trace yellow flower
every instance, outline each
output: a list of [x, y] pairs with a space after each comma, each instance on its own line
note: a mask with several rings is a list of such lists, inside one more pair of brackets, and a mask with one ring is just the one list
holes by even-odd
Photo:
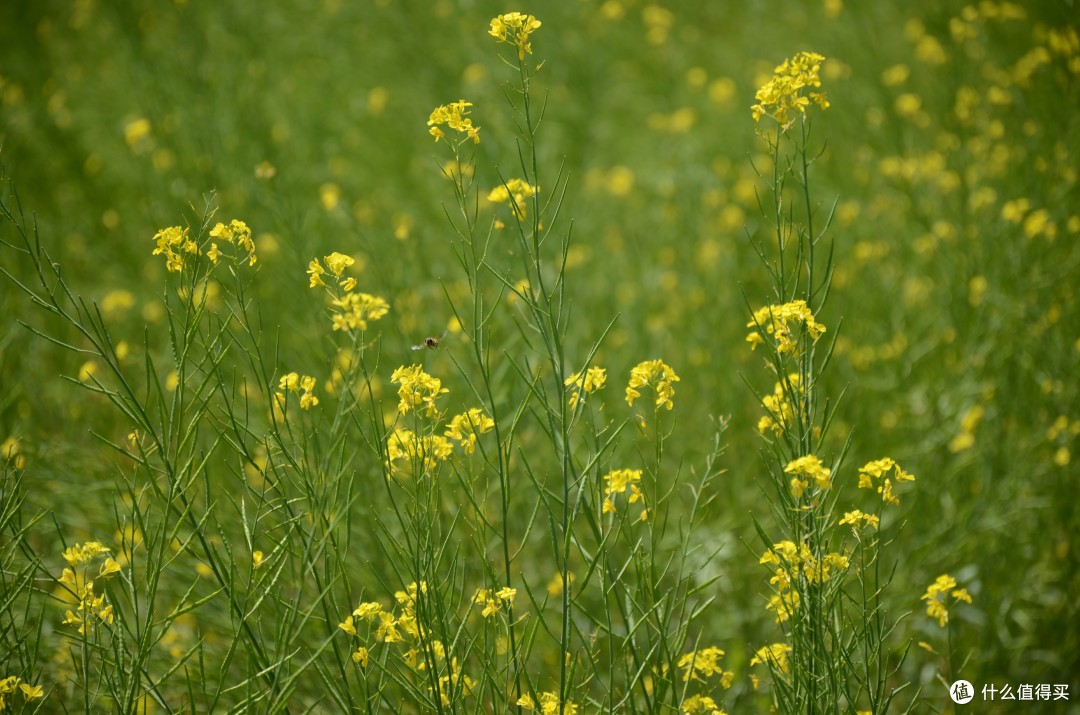
[[681, 707], [682, 713], [686, 715], [726, 715], [719, 708], [715, 702], [711, 697], [698, 694], [689, 697], [684, 700]]
[[973, 599], [966, 589], [958, 589], [956, 579], [946, 573], [936, 579], [934, 583], [929, 586], [921, 599], [927, 601], [927, 615], [938, 620], [939, 626], [945, 627], [949, 620], [949, 612], [945, 602], [946, 595], [951, 595], [955, 602], [963, 602], [971, 604]]
[[341, 277], [346, 267], [354, 265], [355, 259], [350, 256], [338, 252], [334, 252], [330, 255], [324, 257], [328, 268], [337, 277]]
[[369, 664], [369, 652], [367, 648], [363, 647], [359, 647], [352, 655], [353, 661], [362, 668], [367, 668]]
[[394, 642], [398, 642], [402, 640], [401, 636], [396, 627], [397, 623], [393, 615], [384, 611], [379, 613], [379, 624], [376, 631], [376, 640], [389, 643]]
[[369, 622], [373, 621], [382, 611], [382, 605], [376, 602], [363, 602], [354, 610], [353, 615], [364, 619]]
[[501, 42], [507, 43], [518, 47], [518, 60], [524, 60], [525, 54], [533, 52], [529, 40], [531, 33], [540, 28], [542, 23], [531, 15], [526, 15], [516, 12], [506, 14], [500, 15], [491, 20], [489, 34]]
[[786, 129], [792, 122], [795, 114], [805, 115], [806, 109], [812, 101], [823, 109], [829, 108], [829, 101], [823, 92], [806, 91], [810, 88], [817, 88], [821, 86], [819, 73], [821, 64], [825, 59], [822, 55], [810, 52], [801, 52], [775, 68], [773, 77], [756, 94], [757, 103], [751, 108], [753, 119], [758, 122], [764, 116], [771, 116]]
[[234, 219], [229, 224], [217, 223], [211, 230], [209, 234], [211, 238], [219, 238], [229, 243], [234, 243], [239, 247], [247, 252], [248, 265], [254, 265], [256, 261], [255, 245], [252, 236], [251, 230], [245, 222]]
[[437, 416], [438, 412], [435, 400], [440, 396], [448, 392], [447, 388], [442, 388], [440, 380], [425, 373], [421, 365], [414, 365], [407, 368], [403, 366], [396, 369], [391, 376], [391, 382], [400, 385], [398, 392], [399, 400], [398, 410], [402, 415], [406, 414], [415, 407], [423, 407], [427, 416], [432, 418]]
[[467, 118], [472, 103], [464, 100], [459, 101], [437, 107], [430, 115], [427, 123], [430, 133], [436, 141], [447, 136], [440, 127], [444, 125], [450, 129], [465, 135], [476, 143], [480, 142], [479, 133], [480, 127], [474, 126], [471, 118]]
[[554, 692], [545, 692], [539, 694], [539, 698], [542, 715], [576, 715], [578, 709], [576, 705], [569, 701], [561, 702], [558, 694]]
[[451, 420], [445, 433], [448, 438], [457, 441], [465, 453], [472, 454], [475, 450], [477, 439], [477, 434], [483, 434], [492, 430], [495, 425], [494, 421], [479, 408], [472, 408], [466, 412], [456, 416]]
[[533, 186], [521, 179], [513, 178], [490, 191], [487, 197], [488, 201], [494, 203], [504, 203], [513, 198], [513, 209], [518, 219], [523, 220], [526, 216], [526, 200], [539, 192], [539, 187]]
[[350, 635], [358, 635], [354, 625], [354, 621], [352, 616], [348, 616], [343, 622], [339, 624], [339, 628], [345, 632]]
[[750, 666], [761, 664], [765, 664], [770, 666], [783, 673], [788, 672], [788, 654], [792, 650], [791, 646], [785, 643], [775, 643], [757, 650], [754, 657], [750, 661]]
[[[820, 459], [813, 455], [807, 455], [789, 462], [784, 469], [785, 473], [814, 479], [819, 490], [823, 491], [829, 489], [831, 485], [831, 470], [823, 465]], [[806, 482], [802, 482], [798, 497], [806, 486]], [[794, 485], [797, 479], [792, 479], [793, 491], [795, 491]]]
[[[182, 252], [187, 246], [194, 245], [190, 238], [190, 229], [175, 226], [159, 230], [152, 239], [156, 242], [156, 246], [151, 255], [164, 255], [166, 259], [166, 267], [169, 272], [178, 272], [182, 271], [184, 264]], [[188, 249], [186, 252], [191, 253]]]
[[846, 512], [839, 523], [842, 525], [850, 525], [857, 529], [861, 523], [878, 529], [880, 520], [878, 516], [870, 514], [865, 514], [859, 510], [855, 510], [850, 512]]
[[689, 652], [680, 657], [676, 667], [684, 670], [683, 677], [684, 682], [701, 677], [709, 677], [715, 675], [723, 676], [724, 672], [718, 661], [725, 655], [725, 651], [716, 647], [709, 647], [703, 649]]
[[607, 483], [605, 490], [605, 495], [611, 495], [616, 493], [623, 494], [633, 485], [641, 481], [642, 470], [617, 469], [608, 473], [604, 478]]
[[[885, 503], [896, 505], [900, 503], [893, 491], [893, 480], [886, 476], [891, 473], [897, 482], [914, 481], [915, 477], [911, 474], [906, 472], [891, 458], [886, 457], [868, 463], [859, 469], [858, 488], [876, 489]], [[877, 478], [882, 480], [881, 485], [874, 485]]]
[[630, 378], [626, 391], [626, 399], [629, 405], [633, 405], [634, 400], [641, 396], [639, 388], [652, 384], [656, 392], [655, 406], [658, 408], [662, 406], [669, 410], [673, 409], [674, 383], [681, 380], [672, 369], [661, 360], [657, 359], [640, 363], [632, 369]]
[[765, 341], [761, 333], [762, 328], [772, 339], [779, 354], [793, 353], [797, 346], [798, 336], [793, 336], [791, 323], [802, 323], [812, 341], [816, 342], [827, 329], [817, 322], [804, 300], [797, 300], [789, 303], [764, 307], [754, 312], [753, 317], [746, 327], [755, 329], [746, 338], [753, 348]]
[[575, 409], [581, 398], [581, 392], [589, 394], [603, 388], [606, 383], [606, 369], [597, 367], [590, 367], [584, 374], [580, 372], [573, 374], [565, 380], [564, 385], [573, 389], [569, 402], [570, 409]]
[[337, 331], [366, 330], [369, 322], [377, 321], [389, 312], [389, 305], [383, 298], [364, 293], [347, 293], [341, 297], [332, 301], [331, 305], [334, 312], [332, 316], [333, 330]]
[[310, 277], [309, 287], [313, 288], [319, 286], [326, 286], [325, 282], [322, 280], [321, 276], [325, 274], [325, 270], [322, 266], [317, 258], [313, 258], [310, 262], [307, 272]]
[[32, 686], [26, 683], [20, 683], [19, 688], [26, 700], [38, 699], [44, 697], [44, 691], [41, 685]]

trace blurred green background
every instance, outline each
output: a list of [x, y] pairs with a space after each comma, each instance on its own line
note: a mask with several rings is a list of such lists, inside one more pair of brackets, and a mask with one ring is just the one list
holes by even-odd
[[[975, 597], [953, 613], [956, 648], [971, 659], [961, 674], [971, 682], [1068, 683], [1080, 670], [1080, 564], [1076, 491], [1080, 333], [1076, 288], [1080, 265], [1080, 50], [1074, 2], [722, 3], [570, 2], [514, 7], [488, 2], [198, 2], [12, 1], [0, 6], [0, 159], [49, 251], [81, 294], [99, 302], [119, 337], [139, 342], [144, 325], [160, 323], [164, 265], [150, 256], [156, 230], [195, 219], [212, 191], [222, 220], [241, 218], [253, 227], [260, 252], [258, 302], [265, 327], [280, 339], [282, 363], [328, 369], [324, 317], [306, 292], [306, 261], [336, 249], [365, 259], [359, 289], [388, 297], [393, 311], [381, 324], [385, 365], [409, 364], [412, 345], [450, 324], [446, 295], [464, 294], [443, 207], [454, 199], [439, 170], [447, 155], [426, 135], [426, 117], [434, 106], [465, 97], [481, 130], [476, 179], [483, 192], [518, 172], [513, 122], [502, 94], [511, 75], [486, 31], [490, 17], [513, 9], [538, 15], [544, 25], [532, 39], [536, 58], [547, 60], [535, 82], [547, 104], [538, 147], [551, 184], [560, 169], [570, 177], [563, 215], [574, 219], [569, 279], [575, 313], [568, 342], [580, 362], [614, 314], [617, 326], [597, 356], [618, 392], [632, 364], [660, 356], [680, 374], [672, 463], [698, 464], [710, 445], [714, 416], [731, 415], [721, 496], [707, 538], [725, 546], [709, 638], [732, 652], [754, 648], [778, 635], [762, 607], [767, 575], [756, 563], [751, 515], [768, 518], [756, 424], [761, 413], [743, 379], [766, 391], [772, 384], [744, 341], [748, 307], [770, 301], [764, 272], [749, 240], [761, 224], [754, 167], [768, 164], [749, 111], [755, 91], [779, 61], [803, 49], [822, 53], [830, 110], [815, 117], [814, 134], [826, 147], [814, 168], [822, 214], [834, 204], [835, 285], [822, 319], [840, 338], [826, 390], [845, 394], [838, 433], [855, 430], [848, 469], [890, 454], [918, 477], [891, 525], [897, 576], [888, 596], [893, 615], [907, 614], [896, 637], [943, 646], [943, 632], [925, 615], [919, 597], [939, 573], [952, 573]], [[116, 464], [89, 435], [90, 425], [120, 440], [128, 428], [59, 375], [77, 376], [83, 365], [16, 324], [44, 322], [22, 295], [7, 281], [0, 284], [0, 441], [16, 436], [29, 464], [29, 508], [52, 508], [59, 523], [91, 533], [109, 522]], [[941, 661], [918, 647], [908, 657], [906, 676], [927, 682]], [[445, 353], [427, 362], [453, 388], [459, 382]], [[15, 276], [27, 267], [6, 248], [0, 259]], [[929, 703], [944, 706], [932, 683]]]

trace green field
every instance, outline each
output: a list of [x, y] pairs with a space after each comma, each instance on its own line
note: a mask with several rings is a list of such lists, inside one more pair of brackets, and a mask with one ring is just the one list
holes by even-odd
[[[476, 1], [298, 0], [284, 3], [13, 0], [0, 6], [0, 317], [0, 708], [20, 712], [535, 712], [539, 713], [954, 712], [946, 684], [965, 678], [977, 687], [970, 712], [1080, 712], [1080, 571], [1077, 452], [1080, 429], [1080, 38], [1074, 2], [692, 3], [593, 0], [514, 7]], [[809, 99], [786, 117], [751, 115], [781, 63], [807, 51], [824, 57], [778, 96]], [[520, 44], [491, 19], [515, 10], [537, 16]], [[1033, 686], [1033, 703], [1002, 701], [1002, 686]], [[839, 523], [853, 509], [881, 517], [877, 526]], [[592, 366], [607, 380], [571, 380]]]

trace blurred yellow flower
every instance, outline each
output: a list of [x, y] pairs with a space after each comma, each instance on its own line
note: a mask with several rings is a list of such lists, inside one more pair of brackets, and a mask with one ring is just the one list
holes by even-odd
[[927, 614], [931, 617], [937, 619], [940, 627], [945, 627], [949, 619], [949, 612], [945, 602], [946, 596], [951, 595], [955, 602], [972, 603], [972, 597], [966, 589], [958, 589], [956, 579], [945, 573], [936, 579], [934, 583], [929, 586], [921, 599], [927, 601]]

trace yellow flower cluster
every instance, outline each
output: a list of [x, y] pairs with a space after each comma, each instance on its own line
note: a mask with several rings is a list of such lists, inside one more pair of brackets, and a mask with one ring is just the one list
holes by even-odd
[[333, 330], [346, 332], [354, 330], [365, 331], [369, 323], [377, 320], [388, 314], [390, 306], [383, 298], [365, 293], [357, 293], [349, 292], [332, 301], [331, 305], [334, 312], [332, 319]]
[[748, 322], [746, 327], [755, 329], [746, 338], [753, 348], [766, 341], [761, 332], [762, 328], [773, 341], [779, 354], [792, 353], [796, 350], [798, 336], [792, 333], [792, 324], [803, 324], [811, 339], [816, 342], [826, 330], [825, 326], [817, 322], [804, 300], [798, 300], [788, 303], [764, 307], [754, 312], [752, 321]]
[[17, 692], [21, 693], [24, 700], [27, 701], [38, 699], [44, 697], [44, 691], [41, 685], [30, 685], [17, 676], [8, 676], [0, 680], [0, 712], [6, 710], [9, 703], [9, 698]]
[[605, 496], [608, 497], [605, 501], [602, 509], [604, 513], [616, 513], [617, 510], [611, 497], [615, 494], [626, 494], [629, 490], [630, 496], [627, 503], [632, 504], [640, 501], [643, 505], [640, 520], [644, 522], [647, 518], [647, 508], [644, 504], [644, 495], [638, 485], [642, 475], [642, 470], [616, 469], [604, 476], [604, 481], [608, 484], [605, 488]]
[[0, 446], [0, 461], [8, 462], [15, 470], [21, 470], [25, 468], [26, 462], [25, 455], [22, 454], [18, 439], [14, 437], [8, 437]]
[[71, 568], [64, 568], [59, 581], [78, 602], [76, 610], [66, 610], [64, 624], [78, 624], [78, 634], [86, 634], [93, 628], [95, 616], [101, 622], [113, 623], [114, 617], [112, 605], [106, 605], [105, 594], [95, 594], [90, 564], [100, 557], [105, 556], [97, 571], [95, 578], [107, 578], [121, 571], [121, 565], [109, 555], [110, 549], [94, 541], [83, 544], [77, 544], [65, 550], [62, 555]]
[[443, 394], [448, 393], [447, 389], [442, 387], [441, 380], [426, 373], [419, 364], [408, 367], [401, 366], [394, 371], [391, 376], [391, 382], [400, 386], [398, 390], [399, 402], [398, 409], [400, 414], [404, 415], [414, 408], [423, 407], [427, 417], [434, 418], [438, 416], [438, 409], [436, 405], [436, 399]]
[[[539, 692], [540, 709], [541, 715], [577, 715], [578, 706], [571, 701], [562, 702], [557, 692]], [[527, 711], [534, 711], [537, 706], [530, 695], [526, 694], [517, 699], [516, 705]]]
[[[368, 324], [385, 316], [391, 308], [385, 299], [365, 293], [354, 292], [357, 285], [355, 277], [344, 277], [345, 269], [355, 264], [353, 257], [337, 252], [323, 257], [326, 266], [315, 257], [310, 261], [307, 271], [309, 278], [309, 288], [325, 287], [332, 297], [331, 301], [333, 330], [347, 332], [355, 330], [363, 331], [368, 328]], [[334, 286], [329, 285], [324, 278], [332, 275], [336, 281]]]
[[860, 524], [879, 529], [880, 519], [877, 515], [863, 513], [860, 509], [855, 511], [846, 512], [843, 517], [839, 522], [840, 525], [851, 525], [855, 530], [859, 528]]
[[[859, 471], [858, 488], [874, 489], [881, 495], [883, 502], [894, 505], [899, 505], [899, 500], [893, 492], [893, 477], [897, 482], [914, 481], [915, 477], [911, 474], [906, 472], [891, 458], [886, 457], [866, 463]], [[879, 486], [874, 480], [882, 480]], [[892, 473], [892, 478], [886, 476]]]
[[689, 697], [684, 700], [681, 707], [683, 715], [727, 715], [724, 711], [720, 710], [716, 703], [711, 697], [698, 694]]
[[792, 373], [787, 376], [787, 385], [780, 382], [775, 383], [773, 394], [764, 396], [761, 401], [768, 413], [760, 418], [758, 424], [758, 432], [763, 435], [771, 430], [775, 435], [780, 436], [794, 423], [796, 414], [801, 405], [792, 405], [789, 396], [793, 391], [797, 398], [805, 393], [801, 386], [801, 379], [799, 373]]
[[[398, 462], [406, 462], [412, 465], [417, 472], [426, 472], [434, 469], [441, 462], [450, 459], [453, 453], [453, 442], [457, 442], [465, 454], [474, 454], [478, 435], [493, 431], [495, 422], [479, 408], [472, 408], [451, 418], [443, 435], [431, 433], [421, 435], [405, 428], [396, 428], [389, 437], [387, 446], [388, 454], [387, 471], [389, 476], [399, 471]], [[398, 384], [399, 414], [404, 415], [413, 410], [422, 410], [427, 418], [437, 420], [440, 415], [436, 401], [442, 395], [448, 393], [448, 389], [442, 387], [441, 380], [426, 373], [420, 365], [400, 366], [391, 375], [391, 383]]]
[[[209, 233], [210, 237], [220, 239], [245, 251], [249, 266], [253, 266], [257, 259], [251, 230], [244, 221], [233, 219], [228, 225], [218, 222]], [[206, 254], [213, 264], [217, 264], [221, 254], [216, 243], [211, 243], [211, 247]]]
[[674, 388], [673, 383], [681, 381], [674, 371], [660, 359], [640, 363], [632, 369], [629, 383], [626, 389], [626, 400], [631, 407], [635, 399], [639, 398], [641, 394], [638, 388], [651, 385], [655, 388], [656, 394], [655, 406], [658, 408], [662, 406], [669, 410], [673, 409]]
[[479, 408], [472, 408], [464, 413], [458, 415], [451, 419], [445, 433], [448, 438], [458, 442], [466, 454], [474, 453], [478, 434], [483, 434], [492, 430], [495, 425], [494, 421]]
[[801, 601], [798, 590], [794, 588], [793, 580], [801, 577], [810, 583], [817, 584], [824, 583], [837, 572], [845, 573], [851, 563], [846, 555], [838, 553], [827, 553], [820, 558], [816, 557], [806, 543], [798, 545], [789, 540], [778, 542], [760, 558], [759, 563], [776, 567], [774, 574], [770, 581], [775, 590], [766, 606], [767, 610], [775, 611], [777, 622], [786, 622]]
[[198, 255], [200, 251], [197, 243], [191, 238], [189, 229], [175, 226], [159, 230], [152, 239], [156, 242], [156, 246], [151, 255], [164, 255], [166, 259], [166, 267], [169, 272], [182, 272], [184, 265], [184, 255]]
[[[521, 179], [514, 178], [491, 190], [487, 197], [488, 201], [494, 203], [506, 203], [512, 199], [512, 208], [518, 220], [525, 220], [527, 213], [527, 207], [526, 200], [539, 192], [539, 187], [533, 186]], [[496, 222], [497, 227], [502, 228], [501, 222]]]
[[427, 435], [419, 435], [409, 429], [398, 428], [389, 436], [387, 445], [388, 455], [387, 471], [388, 476], [399, 472], [398, 463], [403, 461], [416, 467], [421, 473], [433, 470], [440, 462], [448, 460], [453, 454], [453, 444], [443, 436], [433, 434]]
[[946, 595], [951, 595], [955, 603], [959, 602], [972, 603], [972, 597], [966, 589], [958, 589], [955, 578], [947, 574], [943, 574], [936, 579], [934, 583], [929, 586], [921, 599], [927, 601], [927, 614], [931, 617], [937, 619], [940, 627], [945, 627], [949, 619], [949, 612], [945, 604]]
[[788, 654], [792, 651], [792, 647], [785, 643], [775, 643], [758, 649], [748, 665], [752, 666], [764, 664], [781, 673], [788, 673]]
[[564, 385], [573, 390], [569, 399], [569, 405], [571, 409], [576, 409], [578, 403], [584, 401], [581, 395], [582, 392], [590, 394], [604, 387], [606, 383], [606, 369], [598, 367], [590, 367], [587, 371], [574, 373], [564, 381]]
[[[409, 648], [400, 654], [403, 661], [418, 674], [431, 668], [441, 674], [438, 679], [440, 700], [445, 707], [451, 704], [449, 693], [453, 692], [458, 697], [466, 697], [474, 690], [476, 682], [461, 671], [457, 657], [448, 658], [447, 647], [440, 640], [428, 640], [424, 629], [417, 620], [416, 613], [417, 598], [428, 593], [427, 582], [413, 583], [395, 593], [396, 609], [386, 610], [379, 602], [362, 602], [339, 626], [340, 630], [362, 642], [351, 657], [358, 666], [366, 668], [370, 664], [371, 650], [378, 644], [402, 643]], [[367, 623], [365, 636], [360, 635], [357, 626]]]
[[531, 43], [528, 38], [533, 32], [541, 27], [542, 23], [531, 15], [524, 15], [518, 11], [497, 16], [491, 20], [489, 34], [498, 40], [518, 47], [518, 60], [524, 60], [525, 54], [532, 52]]
[[759, 121], [764, 116], [772, 116], [783, 128], [789, 126], [796, 115], [805, 115], [806, 109], [812, 101], [823, 109], [829, 108], [829, 102], [824, 92], [807, 91], [821, 86], [819, 73], [821, 64], [825, 59], [822, 55], [810, 52], [801, 52], [775, 68], [773, 77], [762, 87], [758, 90], [755, 97], [758, 102], [751, 109], [754, 120]]
[[480, 127], [474, 126], [471, 118], [467, 117], [469, 113], [468, 107], [473, 106], [471, 102], [461, 100], [449, 104], [440, 106], [433, 110], [427, 123], [429, 127], [429, 133], [434, 137], [436, 142], [447, 136], [440, 127], [444, 125], [450, 129], [465, 135], [475, 143], [480, 143], [479, 133]]
[[729, 688], [735, 675], [731, 672], [723, 670], [719, 661], [725, 655], [725, 651], [717, 647], [708, 647], [702, 649], [689, 652], [681, 656], [677, 663], [677, 667], [683, 670], [683, 681], [698, 680], [718, 675], [721, 679], [721, 685], [725, 688]]
[[[200, 256], [203, 252], [196, 240], [192, 239], [188, 228], [175, 226], [159, 230], [152, 238], [157, 244], [151, 255], [164, 255], [168, 272], [181, 272], [184, 268], [186, 256]], [[209, 231], [209, 236], [236, 246], [246, 252], [245, 257], [249, 266], [255, 264], [256, 260], [255, 246], [250, 229], [245, 222], [234, 219], [228, 224], [218, 223]], [[213, 265], [217, 265], [222, 255], [216, 242], [211, 242], [211, 246], [205, 253]]]
[[784, 468], [784, 473], [793, 475], [790, 484], [792, 493], [796, 499], [800, 498], [809, 485], [809, 479], [813, 479], [819, 491], [825, 491], [831, 487], [831, 470], [823, 465], [820, 459], [813, 455], [807, 455], [796, 459], [788, 463]]
[[499, 612], [500, 608], [504, 606], [508, 609], [512, 607], [516, 596], [517, 590], [509, 587], [505, 587], [496, 591], [492, 589], [478, 589], [475, 594], [473, 599], [473, 603], [479, 605], [483, 605], [482, 616], [485, 618], [489, 618], [495, 615]]
[[301, 376], [295, 372], [290, 372], [280, 378], [279, 383], [279, 388], [275, 395], [278, 406], [284, 410], [288, 392], [301, 394], [299, 402], [301, 409], [307, 410], [319, 404], [319, 400], [314, 394], [316, 378], [308, 375]]
[[[347, 292], [352, 291], [356, 285], [355, 277], [342, 278], [345, 269], [355, 264], [355, 258], [338, 252], [334, 252], [323, 258], [330, 272], [334, 277], [340, 279], [337, 284]], [[327, 271], [316, 257], [309, 262], [308, 272], [309, 278], [309, 287], [327, 286], [323, 278]]]

